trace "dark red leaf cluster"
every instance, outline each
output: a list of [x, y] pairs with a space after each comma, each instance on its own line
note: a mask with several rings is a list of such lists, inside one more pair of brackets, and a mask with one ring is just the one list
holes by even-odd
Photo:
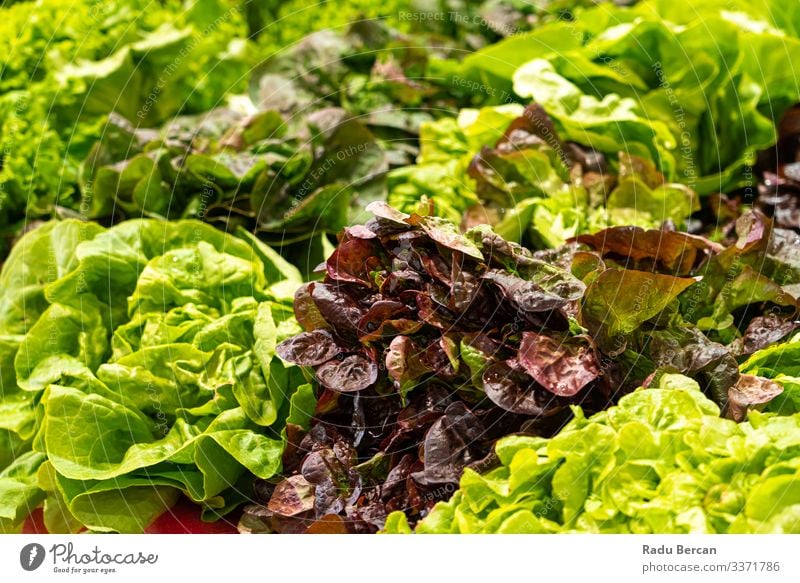
[[414, 520], [425, 515], [438, 500], [450, 498], [465, 467], [489, 467], [493, 442], [498, 438], [519, 431], [550, 434], [566, 422], [571, 404], [580, 404], [590, 412], [607, 406], [613, 387], [606, 385], [591, 339], [570, 329], [586, 285], [550, 257], [539, 257], [483, 228], [463, 234], [454, 226], [435, 217], [402, 214], [380, 202], [369, 207], [376, 217], [366, 225], [346, 229], [335, 251], [321, 268], [325, 279], [306, 284], [295, 293], [295, 314], [305, 331], [277, 346], [280, 358], [312, 370], [321, 392], [310, 432], [295, 433], [284, 464], [286, 479], [261, 493], [265, 505], [247, 510], [269, 530], [283, 532], [330, 531], [334, 526], [353, 532], [373, 532], [381, 528], [388, 513], [401, 508]]

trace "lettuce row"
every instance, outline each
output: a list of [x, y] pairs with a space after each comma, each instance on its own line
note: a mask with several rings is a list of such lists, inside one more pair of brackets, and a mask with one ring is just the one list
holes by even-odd
[[457, 93], [471, 93], [476, 103], [490, 105], [516, 100], [532, 100], [542, 105], [554, 119], [560, 137], [593, 147], [613, 159], [620, 151], [652, 161], [670, 182], [684, 183], [702, 195], [748, 185], [756, 152], [775, 143], [775, 123], [785, 109], [800, 98], [793, 65], [800, 57], [800, 10], [775, 0], [754, 2], [713, 0], [700, 6], [687, 0], [646, 0], [631, 8], [602, 5], [576, 12], [573, 20], [555, 21], [511, 37], [469, 55], [462, 62], [444, 61], [432, 72], [448, 80]]
[[48, 223], [26, 235], [14, 249], [0, 276], [0, 371], [0, 468], [0, 528], [11, 531], [43, 500], [46, 526], [53, 532], [81, 530], [139, 532], [182, 494], [202, 505], [209, 520], [231, 510], [249, 495], [253, 477], [268, 478], [280, 471], [286, 423], [305, 426], [315, 403], [313, 391], [296, 367], [285, 367], [275, 355], [275, 344], [299, 330], [291, 312], [292, 293], [301, 280], [297, 270], [246, 233], [237, 238], [195, 221], [133, 220], [105, 229], [93, 223], [72, 220]]
[[[460, 486], [450, 501], [440, 503], [416, 526], [417, 533], [800, 533], [800, 415], [778, 416], [752, 411], [747, 422], [739, 424], [719, 417], [719, 408], [700, 392], [695, 381], [680, 375], [663, 375], [656, 388], [642, 389], [623, 397], [618, 405], [586, 419], [576, 407], [574, 420], [552, 439], [515, 435], [500, 440], [495, 447], [500, 466], [482, 475], [468, 468], [462, 476]], [[385, 531], [391, 533], [411, 532], [404, 515], [398, 511], [389, 517]]]
[[85, 211], [92, 203], [93, 191], [78, 190], [80, 164], [97, 138], [108, 115], [114, 112], [143, 127], [158, 125], [176, 115], [205, 111], [219, 105], [229, 93], [244, 90], [246, 73], [252, 64], [244, 2], [221, 0], [166, 0], [155, 5], [141, 0], [79, 1], [66, 3], [55, 0], [42, 0], [3, 7], [0, 25], [0, 145], [4, 153], [0, 176], [0, 238], [14, 238], [23, 220], [56, 214], [62, 216]]

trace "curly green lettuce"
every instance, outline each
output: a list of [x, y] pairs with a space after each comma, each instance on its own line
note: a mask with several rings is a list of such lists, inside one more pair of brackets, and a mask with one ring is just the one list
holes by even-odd
[[[577, 408], [575, 419], [556, 436], [549, 439], [519, 435], [506, 437], [496, 444], [499, 467], [483, 474], [467, 469], [461, 479], [461, 486], [449, 502], [440, 503], [416, 526], [417, 533], [800, 533], [800, 415], [780, 416], [752, 411], [747, 422], [739, 424], [719, 417], [719, 408], [701, 394], [695, 381], [681, 375], [664, 375], [656, 388], [638, 390], [622, 398], [618, 405], [586, 419]], [[404, 514], [396, 511], [387, 522], [387, 533], [411, 532]]]

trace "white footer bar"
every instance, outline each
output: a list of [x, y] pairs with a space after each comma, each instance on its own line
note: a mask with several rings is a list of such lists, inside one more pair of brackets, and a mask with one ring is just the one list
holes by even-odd
[[778, 536], [661, 536], [598, 535], [544, 536], [351, 536], [123, 535], [0, 535], [0, 572], [3, 581], [106, 581], [114, 583], [152, 581], [208, 582], [245, 583], [251, 580], [274, 581], [322, 581], [332, 583], [367, 580], [383, 583], [441, 581], [529, 582], [546, 580], [575, 581], [585, 577], [588, 583], [640, 581], [701, 581], [705, 583], [737, 581], [800, 582], [800, 537], [788, 535]]

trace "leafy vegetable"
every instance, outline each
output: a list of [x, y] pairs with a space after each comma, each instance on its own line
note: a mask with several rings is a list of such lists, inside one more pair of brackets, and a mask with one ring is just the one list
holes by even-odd
[[777, 1], [758, 2], [759, 7], [743, 2], [711, 2], [698, 9], [690, 3], [647, 0], [631, 8], [600, 6], [576, 12], [574, 20], [552, 22], [525, 34], [516, 35], [468, 56], [462, 63], [444, 62], [438, 71], [452, 83], [468, 87], [486, 103], [496, 103], [511, 95], [539, 102], [554, 119], [556, 128], [564, 140], [577, 141], [615, 159], [619, 151], [652, 161], [670, 182], [682, 182], [702, 195], [746, 184], [757, 151], [775, 143], [775, 123], [779, 115], [800, 97], [790, 70], [800, 51], [796, 10], [783, 16]]
[[[569, 416], [568, 407], [578, 403], [596, 412], [642, 384], [656, 385], [677, 371], [695, 376], [728, 417], [741, 421], [749, 410], [772, 406], [784, 389], [759, 372], [739, 375], [736, 357], [741, 354], [729, 338], [728, 345], [714, 341], [686, 319], [681, 301], [698, 283], [697, 271], [710, 273], [728, 250], [699, 237], [672, 232], [643, 231], [622, 227], [580, 239], [600, 254], [570, 246], [537, 254], [500, 237], [486, 225], [462, 233], [441, 218], [402, 213], [382, 203], [371, 204], [375, 218], [365, 225], [347, 228], [324, 266], [325, 279], [304, 284], [295, 294], [294, 313], [306, 331], [277, 345], [282, 359], [312, 369], [322, 391], [310, 434], [297, 436], [295, 460], [288, 466], [290, 476], [247, 511], [246, 529], [301, 533], [335, 517], [347, 531], [370, 532], [383, 527], [387, 512], [401, 507], [413, 522], [423, 515], [464, 469], [482, 463], [496, 437], [520, 430], [551, 436]], [[280, 499], [301, 485], [310, 502], [299, 511], [286, 512]], [[662, 249], [653, 243], [660, 235], [669, 243]], [[405, 451], [422, 443], [418, 457]], [[405, 490], [388, 485], [402, 478]]]
[[127, 221], [107, 230], [92, 223], [72, 220], [48, 223], [26, 235], [14, 249], [0, 276], [3, 283], [2, 418], [4, 436], [2, 460], [15, 460], [5, 471], [0, 497], [12, 506], [3, 510], [4, 530], [13, 529], [45, 496], [45, 519], [49, 530], [141, 531], [182, 493], [205, 508], [210, 518], [234, 509], [252, 477], [268, 478], [280, 471], [286, 424], [304, 425], [313, 408], [313, 393], [296, 368], [286, 368], [275, 356], [276, 343], [297, 330], [281, 284], [297, 285], [301, 278], [295, 269], [258, 242], [227, 235], [199, 222]]
[[[681, 375], [664, 375], [656, 388], [642, 389], [622, 398], [618, 405], [587, 419], [576, 409], [576, 418], [553, 439], [514, 434], [496, 443], [497, 467], [487, 471], [465, 470], [459, 488], [449, 502], [441, 502], [415, 527], [418, 533], [550, 533], [573, 532], [614, 533], [795, 533], [800, 532], [800, 498], [797, 451], [800, 417], [751, 413], [748, 422], [738, 424], [718, 417], [719, 409], [702, 395], [694, 381]], [[411, 532], [405, 515], [397, 511], [387, 519], [385, 532]]]
[[[581, 402], [593, 410], [603, 407], [612, 388], [605, 384], [592, 343], [584, 336], [569, 332], [569, 317], [585, 287], [566, 270], [543, 261], [521, 247], [508, 243], [487, 228], [460, 234], [453, 225], [437, 217], [403, 214], [382, 203], [371, 203], [375, 217], [365, 225], [346, 229], [325, 265], [326, 279], [304, 284], [295, 295], [295, 314], [306, 331], [279, 344], [276, 351], [284, 360], [312, 368], [322, 391], [309, 434], [297, 436], [297, 458], [285, 467], [291, 475], [264, 496], [263, 505], [249, 508], [243, 523], [249, 529], [295, 532], [315, 528], [335, 515], [347, 531], [373, 532], [382, 527], [387, 512], [407, 507], [416, 515], [425, 513], [437, 499], [450, 492], [464, 468], [484, 458], [495, 438], [526, 426], [547, 433], [559, 428], [569, 403]], [[559, 375], [568, 371], [578, 376], [561, 381]]]
[[[579, 316], [601, 349], [613, 359], [607, 364], [634, 359], [638, 362], [634, 376], [637, 382], [646, 382], [646, 371], [655, 369], [657, 374], [678, 372], [693, 376], [729, 416], [742, 417], [731, 406], [742, 399], [740, 391], [747, 379], [738, 378], [737, 360], [787, 336], [795, 328], [797, 310], [795, 261], [785, 242], [793, 240], [794, 234], [773, 227], [771, 221], [756, 211], [741, 216], [737, 224], [738, 242], [724, 248], [703, 238], [676, 232], [617, 227], [577, 239], [599, 255], [580, 251], [573, 256], [573, 268], [588, 285]], [[776, 395], [774, 386], [761, 384], [767, 391], [753, 404], [767, 402]]]
[[2, 11], [2, 69], [0, 109], [3, 161], [0, 171], [0, 231], [4, 240], [13, 238], [24, 221], [55, 214], [66, 215], [80, 213], [83, 217], [96, 216], [90, 212], [95, 203], [92, 188], [78, 189], [78, 166], [101, 131], [106, 116], [113, 112], [126, 117], [131, 124], [155, 125], [179, 113], [189, 114], [209, 109], [238, 87], [249, 64], [243, 15], [239, 3], [222, 0], [204, 0], [189, 3], [171, 0], [154, 5], [136, 0], [123, 0], [100, 3], [84, 0], [66, 4], [50, 0], [17, 4]]
[[[691, 214], [699, 208], [695, 192], [683, 185], [670, 183], [645, 159], [621, 151], [618, 158], [618, 172], [612, 171], [604, 154], [574, 142], [562, 142], [552, 120], [538, 103], [523, 109], [513, 105], [483, 108], [477, 111], [461, 110], [456, 126], [447, 119], [423, 126], [421, 156], [417, 166], [402, 168], [389, 175], [389, 201], [408, 211], [417, 207], [419, 198], [430, 199], [439, 213], [467, 225], [490, 223], [502, 235], [512, 240], [529, 242], [539, 248], [556, 247], [572, 237], [610, 226], [634, 224], [643, 227], [658, 227], [664, 224], [684, 225]], [[459, 146], [448, 146], [453, 152], [439, 152], [442, 133]], [[496, 143], [491, 149], [486, 143]]]

